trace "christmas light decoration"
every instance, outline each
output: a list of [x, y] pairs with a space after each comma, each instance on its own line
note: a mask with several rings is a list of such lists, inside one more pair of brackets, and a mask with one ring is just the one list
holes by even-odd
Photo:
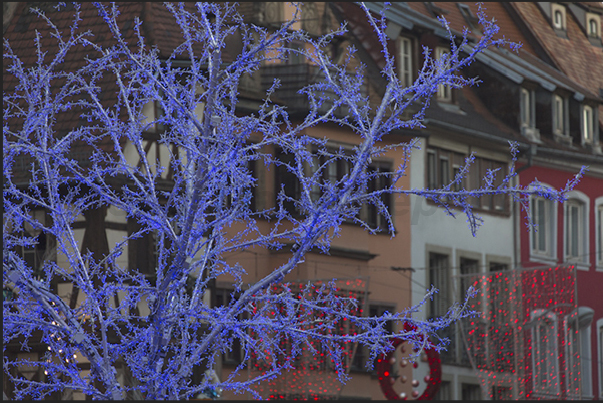
[[[342, 368], [338, 369], [335, 361], [339, 359], [321, 347], [318, 340], [312, 341], [300, 351], [292, 351], [290, 340], [285, 337], [278, 341], [281, 353], [279, 357], [253, 355], [249, 365], [250, 371], [256, 375], [262, 375], [269, 371], [274, 360], [280, 363], [288, 359], [292, 367], [280, 376], [254, 388], [264, 399], [273, 400], [285, 399], [290, 400], [319, 400], [336, 398], [344, 385], [337, 379], [337, 371], [342, 370], [349, 372], [354, 357], [359, 346], [354, 343], [338, 342], [336, 347], [341, 355]], [[350, 310], [351, 314], [361, 318], [364, 314], [367, 292], [367, 281], [361, 278], [334, 280], [336, 287], [335, 293], [340, 297], [347, 298], [355, 303], [355, 307]], [[315, 327], [332, 322], [332, 313], [317, 306], [313, 308], [300, 309], [298, 313], [300, 317], [314, 318]], [[354, 333], [355, 324], [345, 319], [332, 323], [331, 328], [324, 333], [339, 334]], [[289, 288], [301, 298], [303, 292], [306, 299], [310, 299], [314, 296], [308, 294], [307, 282], [288, 283]], [[311, 285], [311, 294], [325, 292], [321, 287], [326, 283], [321, 280], [314, 280]], [[273, 291], [277, 292], [281, 291], [281, 286], [274, 286]]]
[[[410, 400], [428, 400], [432, 400], [439, 389], [441, 382], [441, 362], [439, 354], [435, 349], [431, 348], [424, 349], [421, 353], [421, 361], [427, 362], [430, 368], [429, 375], [425, 376], [423, 380], [414, 379], [409, 383], [406, 375], [396, 376], [391, 367], [396, 364], [395, 352], [399, 347], [403, 354], [410, 345], [402, 339], [398, 338], [393, 341], [394, 350], [387, 354], [381, 356], [377, 361], [376, 368], [381, 389], [386, 397], [390, 400]], [[406, 384], [410, 383], [412, 390], [410, 396], [405, 392], [396, 392], [394, 385], [399, 384]], [[416, 369], [420, 362], [410, 362], [404, 358], [400, 360], [399, 365], [403, 368], [410, 364]], [[407, 322], [405, 322], [404, 331], [412, 331], [417, 329], [414, 326]], [[421, 392], [419, 391], [423, 382], [426, 388]]]
[[470, 360], [479, 377], [485, 394], [493, 399], [574, 399], [580, 397], [580, 364], [577, 335], [576, 273], [573, 265], [541, 268], [543, 267], [496, 272], [483, 275], [473, 275], [468, 281], [481, 291], [472, 301], [471, 309], [481, 312], [481, 317], [461, 320], [461, 327]]

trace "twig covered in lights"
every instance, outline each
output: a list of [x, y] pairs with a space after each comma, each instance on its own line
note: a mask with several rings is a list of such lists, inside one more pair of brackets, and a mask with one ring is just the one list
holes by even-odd
[[[360, 316], [356, 296], [340, 295], [333, 284], [309, 285], [294, 291], [283, 280], [315, 246], [326, 253], [344, 221], [355, 222], [373, 234], [377, 230], [358, 215], [362, 205], [372, 205], [384, 216], [393, 235], [393, 220], [382, 200], [382, 194], [412, 194], [432, 199], [453, 215], [450, 205], [462, 209], [474, 234], [481, 222], [468, 198], [508, 193], [528, 207], [525, 198], [534, 193], [562, 201], [566, 190], [512, 186], [513, 169], [499, 187], [493, 185], [496, 172], [489, 172], [481, 189], [454, 190], [470, 169], [471, 157], [452, 183], [441, 189], [402, 189], [395, 183], [406, 171], [406, 160], [391, 172], [369, 171], [370, 160], [390, 149], [379, 142], [394, 129], [421, 127], [425, 111], [440, 83], [456, 88], [477, 83], [456, 73], [489, 46], [505, 46], [508, 41], [493, 39], [499, 28], [481, 12], [482, 36], [469, 53], [462, 52], [467, 39], [451, 38], [452, 52], [437, 60], [425, 49], [425, 63], [413, 85], [403, 88], [394, 67], [394, 56], [388, 53], [384, 17], [375, 17], [363, 6], [366, 16], [382, 43], [386, 62], [382, 72], [388, 83], [378, 105], [372, 105], [362, 91], [363, 67], [352, 68], [356, 50], [348, 48], [348, 57], [337, 63], [326, 54], [329, 43], [345, 32], [345, 26], [317, 38], [293, 27], [301, 12], [275, 30], [247, 24], [232, 3], [166, 4], [183, 34], [182, 42], [165, 61], [146, 42], [138, 19], [130, 31], [122, 31], [118, 7], [99, 2], [93, 6], [105, 22], [110, 45], [86, 33], [81, 9], [90, 5], [74, 3], [71, 28], [59, 29], [41, 10], [37, 13], [50, 30], [38, 33], [31, 49], [15, 49], [4, 39], [4, 61], [9, 75], [18, 81], [13, 91], [3, 94], [3, 172], [4, 176], [3, 283], [14, 295], [3, 302], [4, 345], [19, 339], [25, 352], [29, 341], [41, 341], [49, 346], [42, 360], [4, 360], [4, 370], [16, 387], [15, 397], [40, 399], [57, 390], [76, 389], [96, 399], [121, 399], [133, 390], [148, 399], [186, 399], [209, 389], [257, 393], [254, 388], [295, 365], [295, 358], [308, 346], [329, 353], [339, 381], [345, 381], [346, 342], [368, 347], [371, 358], [390, 350], [392, 338], [420, 341], [438, 349], [445, 348], [446, 339], [431, 345], [435, 331], [473, 313], [464, 306], [451, 308], [449, 314], [433, 322], [409, 319], [424, 304], [376, 317]], [[238, 88], [244, 76], [256, 72], [262, 63], [286, 59], [294, 52], [318, 68], [325, 80], [304, 87], [311, 109], [300, 121], [291, 118], [286, 108], [271, 99], [280, 82], [276, 79], [255, 113], [239, 114]], [[101, 257], [82, 249], [73, 226], [80, 215], [109, 206], [122, 212], [141, 227]], [[301, 190], [299, 199], [280, 189], [276, 207], [257, 211], [249, 207], [257, 182], [248, 166], [254, 160], [294, 176]], [[259, 248], [276, 249], [293, 244], [287, 261], [253, 284], [243, 284], [246, 268], [225, 258], [229, 252]], [[117, 261], [129, 242], [152, 232], [157, 239], [157, 262], [152, 279]], [[27, 225], [56, 241], [56, 251], [67, 258], [67, 268], [47, 258], [39, 276], [16, 250], [34, 246], [37, 239], [22, 234]], [[230, 378], [216, 382], [208, 371], [200, 385], [189, 381], [195, 364], [213, 368], [217, 355], [230, 350], [235, 339], [242, 342], [245, 358]], [[305, 129], [330, 122], [349, 129], [363, 139], [350, 155], [327, 148], [326, 140], [305, 135]], [[233, 278], [237, 296], [226, 306], [211, 306], [204, 298], [213, 280], [226, 274]], [[145, 151], [149, 128], [163, 126], [158, 141], [170, 156], [170, 167], [163, 167]], [[62, 299], [54, 286], [58, 281], [74, 283], [84, 296], [75, 308]], [[245, 382], [236, 377], [248, 363], [261, 357], [267, 371]], [[16, 160], [31, 156], [30, 179], [25, 187], [14, 180]], [[324, 179], [328, 165], [345, 158], [350, 171], [336, 182]], [[43, 368], [45, 380], [30, 380], [13, 375], [12, 368], [22, 365]], [[88, 58], [70, 71], [63, 62], [69, 53], [84, 48]], [[236, 31], [242, 45], [236, 57], [225, 61], [226, 45]], [[412, 323], [415, 330], [387, 334], [384, 323]], [[116, 370], [117, 362], [127, 366], [136, 383], [121, 383]], [[77, 127], [59, 128], [66, 113], [76, 113], [80, 118]], [[91, 363], [90, 375], [82, 378], [75, 357], [84, 357]], [[33, 66], [23, 65], [19, 54], [35, 51], [39, 59]], [[144, 112], [147, 105], [156, 103], [164, 113], [152, 120]], [[390, 185], [370, 191], [370, 181], [386, 176]], [[85, 163], [70, 156], [75, 148], [89, 151]], [[42, 221], [29, 212], [43, 208], [50, 220]], [[398, 144], [409, 156], [417, 143]], [[352, 322], [353, 332], [336, 328], [343, 321]], [[290, 48], [291, 41], [306, 43], [306, 49]], [[278, 158], [270, 151], [278, 147], [287, 158]], [[117, 294], [123, 295], [121, 306], [112, 304]], [[115, 93], [105, 90], [106, 82], [114, 83]], [[138, 312], [140, 304], [148, 306], [148, 315]], [[419, 104], [409, 119], [404, 112]], [[343, 107], [349, 111], [344, 117], [335, 112]], [[171, 182], [163, 180], [169, 170]], [[437, 290], [428, 290], [426, 300]], [[317, 154], [325, 163], [317, 164]]]

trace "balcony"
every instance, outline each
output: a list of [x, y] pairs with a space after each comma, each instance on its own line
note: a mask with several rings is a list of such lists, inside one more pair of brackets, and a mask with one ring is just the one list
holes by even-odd
[[[262, 67], [261, 82], [264, 91], [270, 88], [275, 78], [280, 80], [280, 86], [275, 92], [273, 96], [273, 101], [281, 102], [287, 108], [291, 115], [306, 115], [310, 108], [310, 103], [307, 95], [298, 93], [298, 91], [308, 85], [324, 82], [325, 78], [325, 74], [317, 66], [304, 63], [299, 64], [274, 64]], [[317, 98], [321, 97], [325, 100], [319, 108], [317, 112], [322, 113], [328, 111], [333, 104], [332, 100], [337, 98], [333, 91], [326, 91], [322, 94], [317, 94]], [[335, 111], [335, 117], [343, 117], [348, 115], [350, 109], [346, 106], [340, 106]], [[367, 79], [363, 77], [363, 82], [361, 88], [361, 95], [364, 97], [368, 95]], [[350, 72], [349, 75], [353, 78], [354, 73]]]
[[576, 384], [580, 371], [579, 346], [576, 341], [578, 311], [576, 303], [576, 271], [573, 265], [566, 266], [527, 268], [461, 276], [456, 278], [456, 284], [472, 284], [480, 291], [471, 302], [471, 309], [480, 312], [480, 317], [461, 320], [457, 326], [460, 331], [458, 335], [467, 354], [462, 354], [460, 365], [464, 364], [462, 357], [466, 356], [478, 377], [491, 391], [495, 387], [511, 387], [514, 399], [570, 399], [579, 392], [580, 384]]

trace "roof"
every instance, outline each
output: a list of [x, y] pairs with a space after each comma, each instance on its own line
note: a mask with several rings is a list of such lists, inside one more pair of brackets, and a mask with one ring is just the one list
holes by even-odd
[[[523, 44], [522, 49], [517, 53], [505, 48], [489, 48], [478, 54], [476, 61], [494, 71], [519, 85], [529, 81], [552, 93], [558, 91], [568, 93], [578, 102], [587, 99], [599, 103], [603, 101], [597, 89], [574, 79], [567, 73], [556, 68], [541, 58], [543, 54], [540, 44], [534, 42], [532, 33], [514, 20], [514, 10], [507, 5], [500, 3], [486, 3], [484, 8], [489, 19], [494, 17], [501, 29], [497, 35]], [[425, 114], [428, 127], [436, 126], [501, 143], [512, 140], [527, 144], [529, 140], [520, 134], [518, 128], [511, 127], [492, 114], [480, 99], [475, 89], [465, 87], [458, 93], [457, 108], [447, 106], [433, 101]], [[442, 15], [448, 21], [453, 35], [460, 36], [464, 26], [472, 25], [473, 31], [469, 36], [470, 41], [465, 50], [470, 52], [472, 44], [481, 36], [474, 19], [478, 11], [477, 5], [463, 3], [425, 2], [392, 3], [385, 12], [388, 24], [393, 23], [404, 30], [413, 31], [418, 35], [427, 31], [446, 40], [449, 36], [435, 16]], [[376, 65], [382, 67], [384, 62], [379, 43], [372, 29], [361, 17], [359, 6], [351, 3], [336, 3], [349, 22], [351, 33], [356, 36]], [[569, 147], [556, 141], [550, 136], [543, 135], [538, 149], [554, 153], [565, 152], [573, 158], [601, 161], [601, 156], [593, 156], [591, 151], [581, 147]], [[367, 3], [367, 8], [375, 14], [382, 12], [384, 8], [383, 3]]]
[[[556, 66], [572, 80], [587, 88], [592, 88], [597, 94], [603, 87], [603, 48], [592, 44], [588, 39], [572, 12], [566, 12], [566, 26], [567, 38], [559, 37], [537, 4], [530, 2], [512, 2], [512, 6], [521, 17], [526, 27], [533, 33], [535, 38], [542, 47], [546, 49]], [[594, 3], [579, 3], [586, 4], [590, 7], [600, 8], [603, 14], [602, 5]]]

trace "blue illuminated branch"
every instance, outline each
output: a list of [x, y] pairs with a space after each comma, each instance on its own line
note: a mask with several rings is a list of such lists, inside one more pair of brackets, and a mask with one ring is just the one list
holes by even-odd
[[[392, 194], [416, 195], [433, 200], [454, 216], [453, 206], [464, 211], [473, 235], [482, 221], [471, 208], [468, 198], [505, 194], [520, 202], [528, 217], [530, 194], [562, 202], [584, 171], [560, 191], [533, 184], [530, 188], [512, 184], [515, 164], [499, 185], [495, 185], [499, 171], [488, 171], [480, 189], [454, 190], [467, 176], [474, 159], [471, 155], [454, 179], [440, 189], [402, 189], [395, 183], [406, 174], [407, 161], [418, 142], [383, 146], [382, 137], [397, 129], [423, 127], [424, 113], [439, 84], [459, 88], [477, 82], [458, 73], [488, 46], [514, 45], [503, 39], [493, 39], [499, 28], [480, 11], [481, 39], [469, 49], [466, 34], [457, 40], [442, 19], [451, 39], [451, 52], [437, 60], [425, 49], [425, 61], [413, 85], [403, 88], [387, 48], [386, 23], [361, 5], [384, 50], [386, 89], [375, 106], [363, 92], [364, 66], [355, 67], [356, 51], [351, 47], [341, 62], [333, 61], [325, 49], [347, 29], [343, 26], [318, 38], [296, 29], [301, 10], [280, 27], [271, 29], [246, 23], [232, 3], [166, 4], [182, 34], [182, 43], [164, 60], [142, 35], [142, 21], [136, 19], [130, 32], [124, 33], [116, 4], [95, 3], [94, 7], [110, 31], [111, 46], [82, 31], [81, 5], [75, 2], [71, 29], [62, 31], [40, 11], [36, 13], [50, 27], [46, 33], [37, 33], [33, 45], [37, 60], [31, 67], [22, 64], [20, 53], [4, 39], [4, 57], [8, 75], [17, 82], [13, 91], [4, 94], [3, 127], [4, 220], [3, 225], [3, 287], [12, 291], [12, 298], [3, 300], [4, 370], [15, 388], [14, 398], [39, 399], [56, 392], [80, 391], [96, 399], [189, 399], [199, 394], [227, 390], [259, 396], [255, 387], [294, 366], [294, 359], [312, 341], [329, 353], [341, 382], [348, 379], [342, 345], [349, 342], [368, 347], [370, 360], [391, 349], [390, 340], [401, 337], [411, 342], [432, 343], [439, 351], [447, 345], [435, 332], [473, 314], [466, 303], [452, 306], [447, 315], [430, 322], [410, 319], [437, 290], [427, 290], [423, 302], [406, 310], [373, 317], [358, 317], [356, 299], [339, 296], [334, 284], [308, 285], [299, 293], [282, 282], [315, 246], [326, 253], [344, 221], [351, 221], [373, 233], [377, 231], [359, 212], [362, 205], [373, 205], [385, 219], [393, 236], [393, 222], [382, 196]], [[266, 63], [281, 62], [295, 54], [317, 68], [321, 79], [299, 90], [311, 106], [305, 117], [292, 117], [275, 97], [281, 83], [276, 78], [253, 113], [242, 114], [238, 91], [243, 80]], [[84, 250], [74, 227], [81, 216], [110, 207], [140, 226], [107, 252]], [[292, 197], [283, 183], [275, 207], [252, 210], [251, 201], [258, 181], [249, 168], [252, 163], [292, 176], [300, 192]], [[243, 261], [233, 263], [232, 252], [249, 251], [253, 248], [278, 249], [291, 246], [289, 260], [252, 284], [244, 284], [247, 274]], [[132, 242], [155, 236], [157, 259], [151, 275], [121, 264], [119, 258]], [[307, 136], [307, 129], [330, 122], [349, 129], [362, 141], [350, 152], [328, 148], [327, 140]], [[232, 349], [235, 338], [242, 342], [244, 359], [227, 379], [217, 381], [210, 375], [218, 356]], [[29, 228], [52, 239], [55, 256], [47, 256], [40, 267], [30, 267], [20, 251], [39, 242]], [[226, 274], [235, 280], [231, 303], [212, 307], [206, 299], [213, 281]], [[277, 341], [287, 339], [292, 356], [267, 361], [265, 373], [241, 382], [247, 363], [259, 355], [275, 357], [286, 355]], [[369, 170], [372, 159], [398, 147], [407, 157], [391, 172]], [[43, 343], [49, 351], [38, 360], [8, 358], [8, 343], [19, 343], [26, 352], [30, 343]], [[153, 136], [171, 159], [168, 167], [146, 153], [150, 133], [162, 126]], [[74, 306], [56, 293], [56, 283], [74, 283], [82, 296]], [[351, 169], [335, 181], [324, 180], [329, 164], [344, 160]], [[87, 58], [76, 70], [63, 71], [68, 55], [83, 46]], [[14, 375], [14, 369], [25, 365], [46, 373], [39, 382]], [[30, 157], [29, 181], [24, 187], [15, 176], [19, 162]], [[386, 324], [411, 321], [417, 331], [387, 334]], [[235, 34], [242, 45], [238, 53], [225, 58], [225, 47]], [[83, 356], [91, 362], [90, 375], [83, 377], [73, 356]], [[200, 384], [190, 383], [194, 365], [209, 370]], [[355, 325], [355, 332], [336, 333], [334, 324], [345, 319]], [[80, 117], [77, 127], [59, 127], [68, 112]], [[371, 190], [369, 184], [383, 177], [390, 185]], [[73, 158], [73, 150], [90, 151], [84, 162]], [[164, 112], [160, 117], [147, 113], [153, 104]], [[41, 42], [51, 35], [54, 46], [44, 50]], [[34, 210], [44, 210], [49, 219], [37, 220]], [[121, 383], [118, 370], [137, 382]], [[292, 41], [305, 43], [305, 49], [290, 46]], [[510, 145], [515, 163], [517, 144]], [[407, 109], [419, 105], [409, 119]], [[57, 264], [57, 255], [65, 258], [66, 264]], [[276, 148], [287, 158], [277, 158]], [[329, 318], [319, 322], [316, 315]]]

